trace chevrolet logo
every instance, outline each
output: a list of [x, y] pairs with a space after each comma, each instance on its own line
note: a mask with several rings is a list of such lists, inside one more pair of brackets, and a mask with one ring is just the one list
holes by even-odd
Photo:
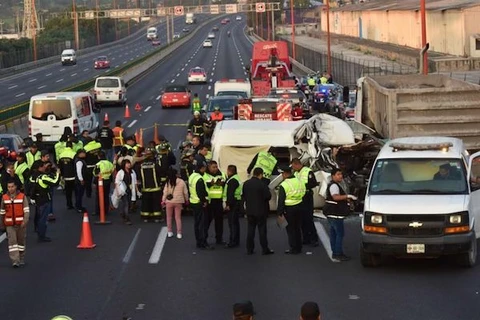
[[418, 222], [413, 222], [409, 224], [409, 226], [414, 228], [418, 228], [424, 225], [422, 224], [424, 223]]

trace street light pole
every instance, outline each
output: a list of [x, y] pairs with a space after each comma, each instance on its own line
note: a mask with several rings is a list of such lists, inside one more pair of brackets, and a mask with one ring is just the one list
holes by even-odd
[[[426, 22], [426, 0], [420, 0], [421, 23], [422, 41], [422, 49], [426, 47], [427, 43]], [[423, 55], [423, 74], [426, 75], [428, 74], [428, 51], [426, 50]]]
[[96, 25], [97, 41], [97, 45], [100, 45], [101, 40], [100, 39], [100, 32], [99, 15], [100, 11], [99, 2], [100, 1], [96, 0]]
[[328, 74], [332, 74], [331, 52], [331, 46], [330, 27], [330, 0], [326, 0], [326, 10], [327, 18], [326, 16], [327, 30], [327, 70]]
[[295, 61], [296, 58], [295, 41], [295, 31], [294, 12], [294, 5], [293, 0], [290, 0], [291, 18], [291, 29], [292, 35], [291, 33], [292, 51], [292, 57]]
[[78, 15], [76, 9], [76, 0], [72, 0], [72, 5], [73, 7], [72, 12], [74, 16], [74, 39], [75, 45], [74, 43], [75, 49], [75, 50], [79, 50], [79, 32], [78, 19]]

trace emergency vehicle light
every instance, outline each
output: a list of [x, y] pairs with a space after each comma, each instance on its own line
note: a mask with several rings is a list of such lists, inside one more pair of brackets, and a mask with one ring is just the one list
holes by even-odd
[[422, 151], [435, 150], [439, 151], [448, 152], [449, 148], [454, 146], [451, 142], [440, 142], [442, 143], [420, 144], [398, 143], [394, 143], [390, 145], [393, 149], [393, 152], [409, 150]]

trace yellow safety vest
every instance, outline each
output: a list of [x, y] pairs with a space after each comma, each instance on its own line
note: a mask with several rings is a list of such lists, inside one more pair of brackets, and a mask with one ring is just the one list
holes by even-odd
[[323, 84], [327, 84], [328, 83], [328, 79], [325, 77], [321, 77], [320, 79], [320, 83]]
[[312, 78], [308, 78], [307, 82], [308, 86], [315, 86], [316, 84], [314, 79]]
[[38, 151], [34, 154], [30, 151], [26, 153], [26, 161], [29, 168], [31, 168], [33, 164], [36, 160], [40, 160], [41, 159], [41, 155], [39, 151]]
[[66, 147], [66, 142], [62, 141], [60, 141], [56, 143], [54, 147], [55, 151], [56, 159], [58, 160], [60, 156]]
[[[208, 191], [208, 195], [210, 199], [222, 199], [223, 195], [223, 186], [221, 186], [213, 185], [207, 189]], [[205, 173], [204, 175], [204, 179], [206, 183], [213, 182], [211, 181], [216, 180], [219, 178], [223, 181], [225, 181], [226, 177], [223, 173], [220, 175], [213, 176], [209, 174]]]
[[200, 199], [197, 194], [196, 187], [197, 182], [201, 179], [203, 180], [203, 178], [199, 173], [195, 172], [191, 174], [188, 180], [190, 197], [189, 199], [190, 203], [195, 204], [196, 204], [200, 203]]
[[227, 199], [228, 186], [228, 182], [233, 179], [237, 180], [239, 184], [239, 185], [236, 190], [235, 188], [234, 194], [234, 198], [237, 200], [241, 200], [242, 194], [242, 184], [238, 174], [236, 174], [228, 179], [225, 185], [223, 196], [223, 200], [226, 201]]
[[25, 182], [25, 178], [24, 180], [23, 174], [29, 167], [27, 163], [25, 162], [18, 164], [18, 160], [14, 165], [14, 169], [15, 173], [19, 178], [22, 184], [26, 183]]
[[287, 206], [292, 206], [300, 204], [306, 192], [306, 188], [305, 186], [299, 179], [295, 178], [288, 178], [282, 182], [280, 186], [284, 189], [286, 195], [285, 204]]
[[114, 170], [114, 166], [110, 161], [106, 160], [102, 160], [98, 162], [96, 166], [99, 168], [100, 174], [102, 178], [102, 179], [106, 180], [110, 179], [111, 176]]
[[195, 98], [194, 100], [193, 98], [192, 107], [193, 111], [201, 111], [201, 103], [199, 98]]
[[302, 182], [306, 185], [308, 182], [308, 178], [309, 174], [312, 170], [309, 168], [304, 166], [300, 171], [296, 172], [295, 173], [295, 177], [296, 177]]
[[261, 151], [258, 155], [254, 168], [258, 167], [263, 169], [265, 178], [270, 178], [277, 162], [277, 159], [271, 154], [267, 152]]

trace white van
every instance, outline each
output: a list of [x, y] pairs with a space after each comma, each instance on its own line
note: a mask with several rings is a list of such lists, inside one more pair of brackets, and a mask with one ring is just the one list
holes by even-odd
[[88, 130], [94, 137], [99, 127], [99, 122], [96, 113], [100, 112], [95, 106], [93, 98], [89, 92], [59, 92], [55, 93], [48, 93], [32, 96], [30, 100], [28, 120], [29, 120], [29, 135], [32, 139], [38, 133], [42, 133], [45, 143], [56, 143], [60, 138], [64, 131], [64, 127], [70, 127], [75, 134], [79, 134], [84, 130]]
[[76, 65], [77, 61], [76, 57], [76, 53], [75, 50], [71, 49], [66, 49], [62, 51], [61, 57], [61, 61], [62, 65], [67, 65], [69, 64]]
[[109, 104], [118, 105], [125, 107], [127, 102], [127, 85], [121, 77], [97, 77], [95, 82], [94, 89], [94, 95], [95, 101], [97, 105], [105, 105]]
[[480, 152], [469, 155], [462, 141], [456, 138], [442, 137], [411, 137], [391, 140], [382, 148], [375, 161], [368, 185], [362, 221], [362, 236], [360, 252], [362, 266], [379, 266], [382, 255], [402, 257], [424, 257], [428, 258], [449, 255], [456, 257], [461, 265], [470, 267], [475, 265], [477, 252], [477, 240], [480, 236], [480, 222], [475, 221], [480, 218], [480, 158]]
[[147, 41], [151, 41], [157, 39], [158, 37], [157, 33], [158, 31], [156, 27], [151, 27], [147, 29]]

